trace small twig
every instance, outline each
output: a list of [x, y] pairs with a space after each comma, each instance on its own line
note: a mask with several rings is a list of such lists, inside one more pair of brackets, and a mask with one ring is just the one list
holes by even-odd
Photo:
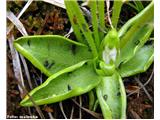
[[151, 101], [153, 101], [151, 96], [148, 91], [147, 91], [145, 87], [138, 78], [135, 78], [135, 79], [138, 83], [143, 89], [146, 94], [150, 100]]
[[50, 119], [54, 119], [54, 118], [51, 112], [48, 112], [48, 114], [50, 118]]
[[62, 102], [59, 102], [59, 105], [62, 113], [65, 119], [67, 119], [67, 118], [63, 109], [63, 105]]
[[68, 38], [69, 37], [72, 32], [73, 34], [73, 28], [71, 27], [68, 33], [65, 35], [64, 36]]
[[31, 109], [32, 108], [28, 107], [28, 112], [30, 116], [34, 115], [31, 113]]
[[112, 22], [111, 21], [109, 8], [110, 6], [110, 0], [106, 0], [107, 11], [107, 15], [109, 23], [111, 27], [112, 29], [113, 27]]
[[83, 97], [79, 96], [79, 106], [80, 104], [79, 111], [79, 119], [82, 119], [82, 113], [81, 109], [82, 105], [82, 98]]
[[[145, 84], [144, 82], [144, 86], [145, 86], [152, 80], [153, 74], [154, 73], [153, 70], [149, 78], [146, 82]], [[140, 88], [134, 91], [127, 95], [127, 97], [128, 97], [133, 94], [136, 93], [141, 89], [143, 88], [141, 86]]]
[[73, 105], [71, 110], [70, 119], [73, 119], [74, 107], [74, 105]]
[[20, 85], [23, 90], [29, 98], [29, 99], [32, 103], [33, 105], [36, 109], [38, 113], [42, 119], [46, 119], [45, 118], [39, 106], [37, 105], [36, 104], [32, 97], [32, 96], [29, 95], [29, 93], [23, 85], [17, 80], [18, 84], [19, 85]]
[[91, 111], [90, 110], [83, 107], [78, 104], [80, 103], [77, 103], [73, 98], [72, 101], [78, 106], [82, 108], [80, 109], [82, 109], [96, 118], [101, 119], [102, 119], [102, 114], [101, 114]]
[[154, 73], [153, 70], [149, 78], [144, 85], [145, 86], [151, 81]]

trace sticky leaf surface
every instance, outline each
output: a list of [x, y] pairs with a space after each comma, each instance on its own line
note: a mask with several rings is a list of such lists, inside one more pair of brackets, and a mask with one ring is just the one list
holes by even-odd
[[63, 69], [78, 63], [79, 62], [88, 59], [92, 58], [92, 55], [88, 47], [83, 44], [76, 42], [61, 36], [53, 35], [44, 35], [42, 36], [32, 36], [22, 37], [14, 41], [14, 45], [17, 50], [31, 62], [35, 66], [47, 75], [50, 76], [50, 75], [59, 71]]

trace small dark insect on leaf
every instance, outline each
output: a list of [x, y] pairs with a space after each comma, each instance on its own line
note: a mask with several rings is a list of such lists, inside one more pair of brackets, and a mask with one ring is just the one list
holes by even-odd
[[30, 46], [30, 40], [27, 41], [28, 46]]
[[106, 93], [103, 97], [104, 100], [106, 101], [108, 99], [108, 95]]
[[136, 42], [135, 40], [135, 45], [137, 45], [141, 42], [138, 40]]
[[82, 27], [85, 32], [87, 32], [87, 26], [84, 24], [82, 24]]
[[76, 53], [76, 45], [74, 43], [71, 47], [72, 54], [75, 55]]
[[68, 83], [68, 87], [67, 85], [68, 89], [69, 92], [71, 89], [72, 89], [70, 85]]
[[77, 19], [75, 15], [74, 14], [73, 19], [74, 24], [77, 24]]

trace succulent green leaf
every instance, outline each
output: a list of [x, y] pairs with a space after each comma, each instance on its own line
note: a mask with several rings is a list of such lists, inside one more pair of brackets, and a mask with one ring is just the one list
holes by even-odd
[[120, 119], [125, 119], [126, 115], [126, 95], [125, 90], [122, 79], [121, 78], [120, 76], [116, 71], [113, 76], [105, 77], [103, 77], [101, 83], [97, 86], [96, 90], [98, 98], [101, 108], [103, 115], [105, 119], [117, 119], [122, 118]]
[[[145, 23], [146, 25], [146, 22], [153, 20], [154, 16], [154, 1], [151, 1], [151, 3], [135, 16], [127, 21], [121, 28], [118, 33], [119, 36], [121, 40], [121, 47], [122, 47], [126, 44], [129, 39], [128, 39], [138, 28], [139, 30], [139, 27], [144, 25]], [[124, 39], [121, 39], [122, 38]]]
[[[69, 98], [80, 95], [84, 93], [88, 92], [99, 84], [101, 80], [101, 77], [97, 75], [94, 69], [93, 62], [89, 61], [90, 62], [83, 61], [85, 62], [78, 63], [78, 64], [65, 69], [65, 73], [63, 70], [63, 72], [61, 71], [49, 77], [43, 84], [32, 90], [29, 94], [38, 106], [39, 105], [48, 104], [58, 102], [66, 99]], [[27, 95], [21, 102], [21, 105], [24, 106], [34, 106]]]
[[123, 62], [123, 63], [128, 61], [128, 60], [134, 56], [138, 49], [139, 50], [141, 48], [148, 39], [151, 34], [153, 30], [154, 12], [154, 2], [152, 1], [149, 5], [134, 17], [128, 21], [125, 25], [123, 25], [118, 34], [119, 34], [120, 40], [120, 55], [119, 55], [117, 60], [116, 67]]
[[118, 60], [119, 64], [122, 62], [126, 62], [135, 55], [136, 52], [146, 43], [150, 36], [153, 30], [153, 21], [149, 23], [147, 23], [139, 27], [139, 29], [138, 29], [133, 33], [132, 34], [128, 39], [129, 39], [125, 46], [124, 47], [120, 49], [120, 55]]
[[153, 57], [153, 55], [154, 51], [153, 46], [149, 45], [147, 46], [145, 46], [140, 49], [135, 55], [134, 57], [133, 57], [127, 62], [123, 64], [123, 63], [119, 66], [119, 70], [118, 71], [122, 77], [126, 77], [134, 75], [138, 73], [145, 72], [153, 62], [154, 55]]
[[61, 36], [55, 35], [42, 35], [44, 36], [38, 35], [40, 36], [29, 36], [18, 38], [18, 39], [14, 41], [14, 45], [17, 50], [30, 61], [33, 65], [39, 69], [44, 73], [49, 76], [57, 72], [80, 62], [81, 61], [86, 60], [92, 58], [92, 53], [91, 53], [89, 48], [85, 45], [71, 40]]

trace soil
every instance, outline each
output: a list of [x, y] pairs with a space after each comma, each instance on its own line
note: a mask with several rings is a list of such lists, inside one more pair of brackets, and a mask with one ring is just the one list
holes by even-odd
[[[44, 34], [54, 34], [63, 35], [67, 34], [71, 26], [69, 21], [65, 10], [47, 3], [42, 2], [33, 2], [27, 10], [20, 19], [27, 31], [29, 35]], [[32, 116], [32, 118], [41, 118], [37, 111], [34, 107], [23, 107], [19, 105], [22, 98], [18, 87], [18, 83], [14, 76], [12, 60], [9, 47], [7, 49], [7, 114], [6, 118], [27, 118], [28, 116]], [[139, 91], [127, 97], [127, 118], [134, 119], [150, 119], [154, 118], [154, 102], [150, 100], [142, 88]], [[126, 87], [127, 95], [136, 90], [141, 87], [135, 79], [139, 79], [143, 84], [148, 80], [153, 71], [153, 64], [146, 72], [135, 76], [123, 79]], [[48, 105], [40, 106], [41, 111], [45, 118], [51, 118], [50, 113], [55, 118], [61, 119], [65, 118], [64, 117], [61, 110], [60, 111], [59, 103], [56, 103]], [[74, 108], [74, 112], [72, 118], [80, 118], [79, 113], [79, 107], [74, 103], [72, 99], [68, 99], [62, 102], [64, 111], [67, 117], [70, 118], [72, 108]], [[26, 60], [28, 66], [30, 71], [29, 71], [31, 79], [36, 79], [38, 83], [32, 82], [33, 88], [40, 84], [40, 78], [42, 82], [47, 78], [37, 69], [28, 61]], [[25, 4], [25, 1], [7, 1], [7, 9], [12, 11], [16, 15], [18, 14]], [[136, 11], [132, 10], [128, 7], [125, 7], [121, 15], [121, 21], [120, 25], [136, 14]], [[154, 100], [154, 81], [152, 76], [151, 80], [145, 87]], [[82, 105], [84, 108], [88, 108], [88, 95], [85, 93], [82, 97]], [[82, 118], [95, 119], [95, 117], [89, 113], [82, 109]], [[18, 30], [14, 27], [12, 31], [13, 35], [14, 35], [15, 39], [22, 36]], [[30, 90], [28, 83], [26, 81], [26, 88], [29, 92]], [[96, 113], [102, 113], [98, 106]], [[79, 103], [79, 97], [75, 97], [74, 99]], [[23, 70], [24, 79], [27, 79], [24, 70]], [[7, 22], [8, 26], [10, 23], [8, 20]], [[126, 11], [130, 10], [131, 14]], [[72, 38], [76, 38], [72, 35], [71, 36]], [[128, 16], [128, 18], [125, 17]]]

